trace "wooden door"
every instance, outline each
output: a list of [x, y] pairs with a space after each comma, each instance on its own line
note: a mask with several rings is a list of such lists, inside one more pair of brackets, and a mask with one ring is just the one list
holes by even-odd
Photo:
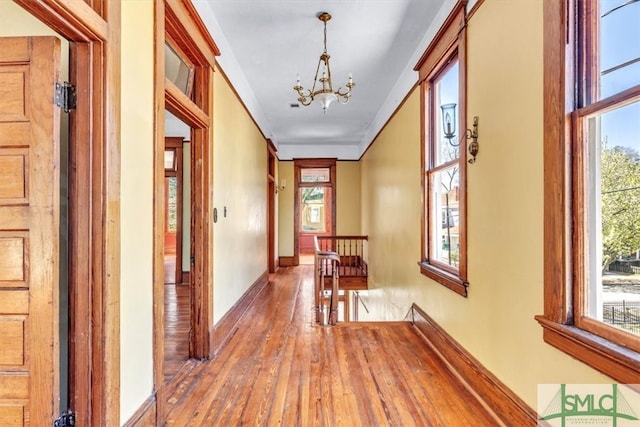
[[54, 86], [59, 73], [60, 42], [54, 37], [13, 38], [0, 38], [0, 426], [52, 425], [53, 416], [58, 414], [57, 398], [59, 379], [58, 309], [59, 239], [59, 108], [53, 106]]

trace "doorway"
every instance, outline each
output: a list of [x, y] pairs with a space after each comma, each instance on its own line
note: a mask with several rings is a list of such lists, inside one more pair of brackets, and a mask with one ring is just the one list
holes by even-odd
[[[200, 22], [191, 2], [164, 2], [155, 2], [156, 24], [155, 80], [156, 94], [156, 124], [154, 186], [154, 251], [158, 256], [154, 260], [154, 348], [155, 384], [157, 392], [157, 419], [162, 421], [166, 412], [167, 398], [177, 386], [179, 374], [165, 377], [165, 341], [171, 337], [166, 334], [169, 307], [165, 307], [164, 253], [165, 245], [165, 171], [164, 166], [165, 136], [177, 136], [166, 129], [166, 111], [187, 126], [190, 145], [190, 191], [182, 193], [191, 195], [189, 203], [183, 200], [183, 206], [190, 206], [190, 226], [183, 226], [183, 243], [186, 231], [190, 230], [189, 244], [183, 244], [182, 270], [188, 270], [189, 305], [188, 332], [179, 333], [180, 339], [188, 337], [188, 359], [182, 361], [179, 371], [194, 366], [193, 360], [209, 358], [211, 345], [210, 336], [213, 320], [211, 311], [213, 290], [212, 257], [211, 245], [213, 231], [211, 197], [211, 112], [213, 101], [212, 75], [218, 50]], [[178, 297], [176, 306], [182, 306]], [[176, 284], [177, 291], [182, 286]]]
[[[1, 347], [11, 349], [0, 358], [2, 376], [16, 375], [16, 381], [5, 380], [0, 411], [13, 425], [47, 425], [70, 405], [75, 410], [77, 425], [110, 425], [116, 423], [119, 415], [118, 371], [119, 355], [118, 313], [119, 231], [119, 162], [113, 160], [119, 156], [119, 94], [114, 65], [120, 54], [119, 46], [110, 35], [120, 33], [118, 5], [97, 0], [90, 6], [48, 4], [23, 0], [0, 2], [0, 17], [10, 17], [2, 26], [2, 36], [54, 35], [48, 27], [54, 28], [63, 46], [48, 43], [52, 38], [12, 38], [0, 50], [0, 57], [9, 67], [2, 72], [3, 90], [0, 124], [1, 167], [0, 204], [0, 253], [4, 253], [0, 280], [4, 286], [0, 300], [0, 312], [9, 307], [12, 320], [0, 318]], [[77, 86], [77, 106], [60, 122], [61, 108], [53, 105], [55, 83], [62, 80], [57, 73], [61, 64], [68, 69], [68, 80]], [[68, 120], [69, 139], [58, 133]], [[61, 59], [54, 52], [70, 53], [71, 60]], [[47, 31], [33, 30], [33, 23], [41, 24]]]
[[178, 136], [166, 136], [164, 148], [164, 258], [164, 351], [163, 374], [164, 381], [170, 381], [179, 372], [190, 357], [191, 327], [191, 311], [192, 299], [190, 278], [191, 261], [191, 189], [190, 140], [191, 128], [169, 112], [165, 112], [165, 134]]
[[294, 265], [309, 263], [314, 251], [314, 235], [336, 235], [336, 191], [335, 187], [336, 177], [336, 159], [300, 159], [294, 161], [295, 196], [294, 205]]

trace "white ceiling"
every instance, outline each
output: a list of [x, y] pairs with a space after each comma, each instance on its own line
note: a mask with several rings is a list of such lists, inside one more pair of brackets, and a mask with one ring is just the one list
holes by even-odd
[[[418, 79], [413, 68], [453, 6], [456, 0], [192, 0], [221, 52], [218, 62], [267, 138], [275, 142], [280, 160], [307, 157], [336, 157], [340, 159], [358, 159]], [[334, 101], [325, 116], [316, 102], [307, 107], [291, 108], [290, 104], [297, 103], [297, 95], [293, 88], [298, 73], [303, 87], [311, 88], [319, 57], [323, 49], [323, 26], [316, 16], [325, 10], [333, 16], [327, 25], [327, 49], [329, 54], [334, 87], [343, 86], [350, 71], [356, 84], [350, 103], [344, 106]]]

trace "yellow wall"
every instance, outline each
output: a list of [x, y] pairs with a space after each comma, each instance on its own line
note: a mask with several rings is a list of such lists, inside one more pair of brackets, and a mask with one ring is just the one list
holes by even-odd
[[286, 256], [291, 257], [294, 253], [294, 195], [294, 163], [291, 161], [279, 161], [278, 166], [279, 183], [284, 178], [287, 183], [286, 188], [278, 193], [278, 256]]
[[121, 293], [120, 306], [121, 318], [120, 365], [121, 397], [120, 404], [121, 422], [126, 422], [151, 394], [153, 389], [153, 278], [152, 274], [153, 248], [153, 145], [154, 141], [153, 60], [154, 33], [153, 22], [153, 2], [122, 2], [122, 10], [121, 139]]
[[361, 205], [360, 188], [360, 162], [338, 161], [336, 165], [336, 188], [337, 196], [336, 207], [337, 235], [356, 235], [360, 234], [360, 209]]
[[421, 275], [416, 264], [420, 256], [420, 119], [419, 90], [415, 91], [368, 151], [362, 162], [363, 232], [369, 234], [371, 285], [374, 289], [366, 299], [375, 319], [403, 319], [413, 301], [418, 304], [483, 364], [535, 409], [537, 384], [611, 382], [607, 378], [544, 343], [541, 328], [533, 318], [543, 311], [543, 176], [542, 2], [536, 0], [516, 1], [485, 1], [470, 21], [467, 34], [468, 48], [467, 117], [479, 116], [479, 152], [477, 163], [468, 166], [468, 258], [469, 297], [465, 299]]
[[[214, 153], [214, 206], [218, 211], [218, 221], [214, 226], [214, 322], [218, 321], [237, 301], [244, 293], [267, 269], [267, 201], [266, 197], [267, 183], [267, 146], [264, 138], [222, 75], [216, 71], [214, 79], [214, 133], [213, 137]], [[227, 210], [227, 217], [223, 216], [225, 206]]]

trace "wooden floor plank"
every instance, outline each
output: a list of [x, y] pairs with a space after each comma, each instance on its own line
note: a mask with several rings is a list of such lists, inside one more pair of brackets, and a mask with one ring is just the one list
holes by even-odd
[[237, 331], [219, 352], [215, 360], [205, 361], [184, 378], [170, 399], [166, 424], [180, 426], [256, 425], [311, 426], [489, 426], [498, 424], [457, 380], [428, 348], [410, 324], [406, 322], [340, 324], [336, 327], [316, 326], [313, 308], [312, 266], [280, 268], [239, 322]]

